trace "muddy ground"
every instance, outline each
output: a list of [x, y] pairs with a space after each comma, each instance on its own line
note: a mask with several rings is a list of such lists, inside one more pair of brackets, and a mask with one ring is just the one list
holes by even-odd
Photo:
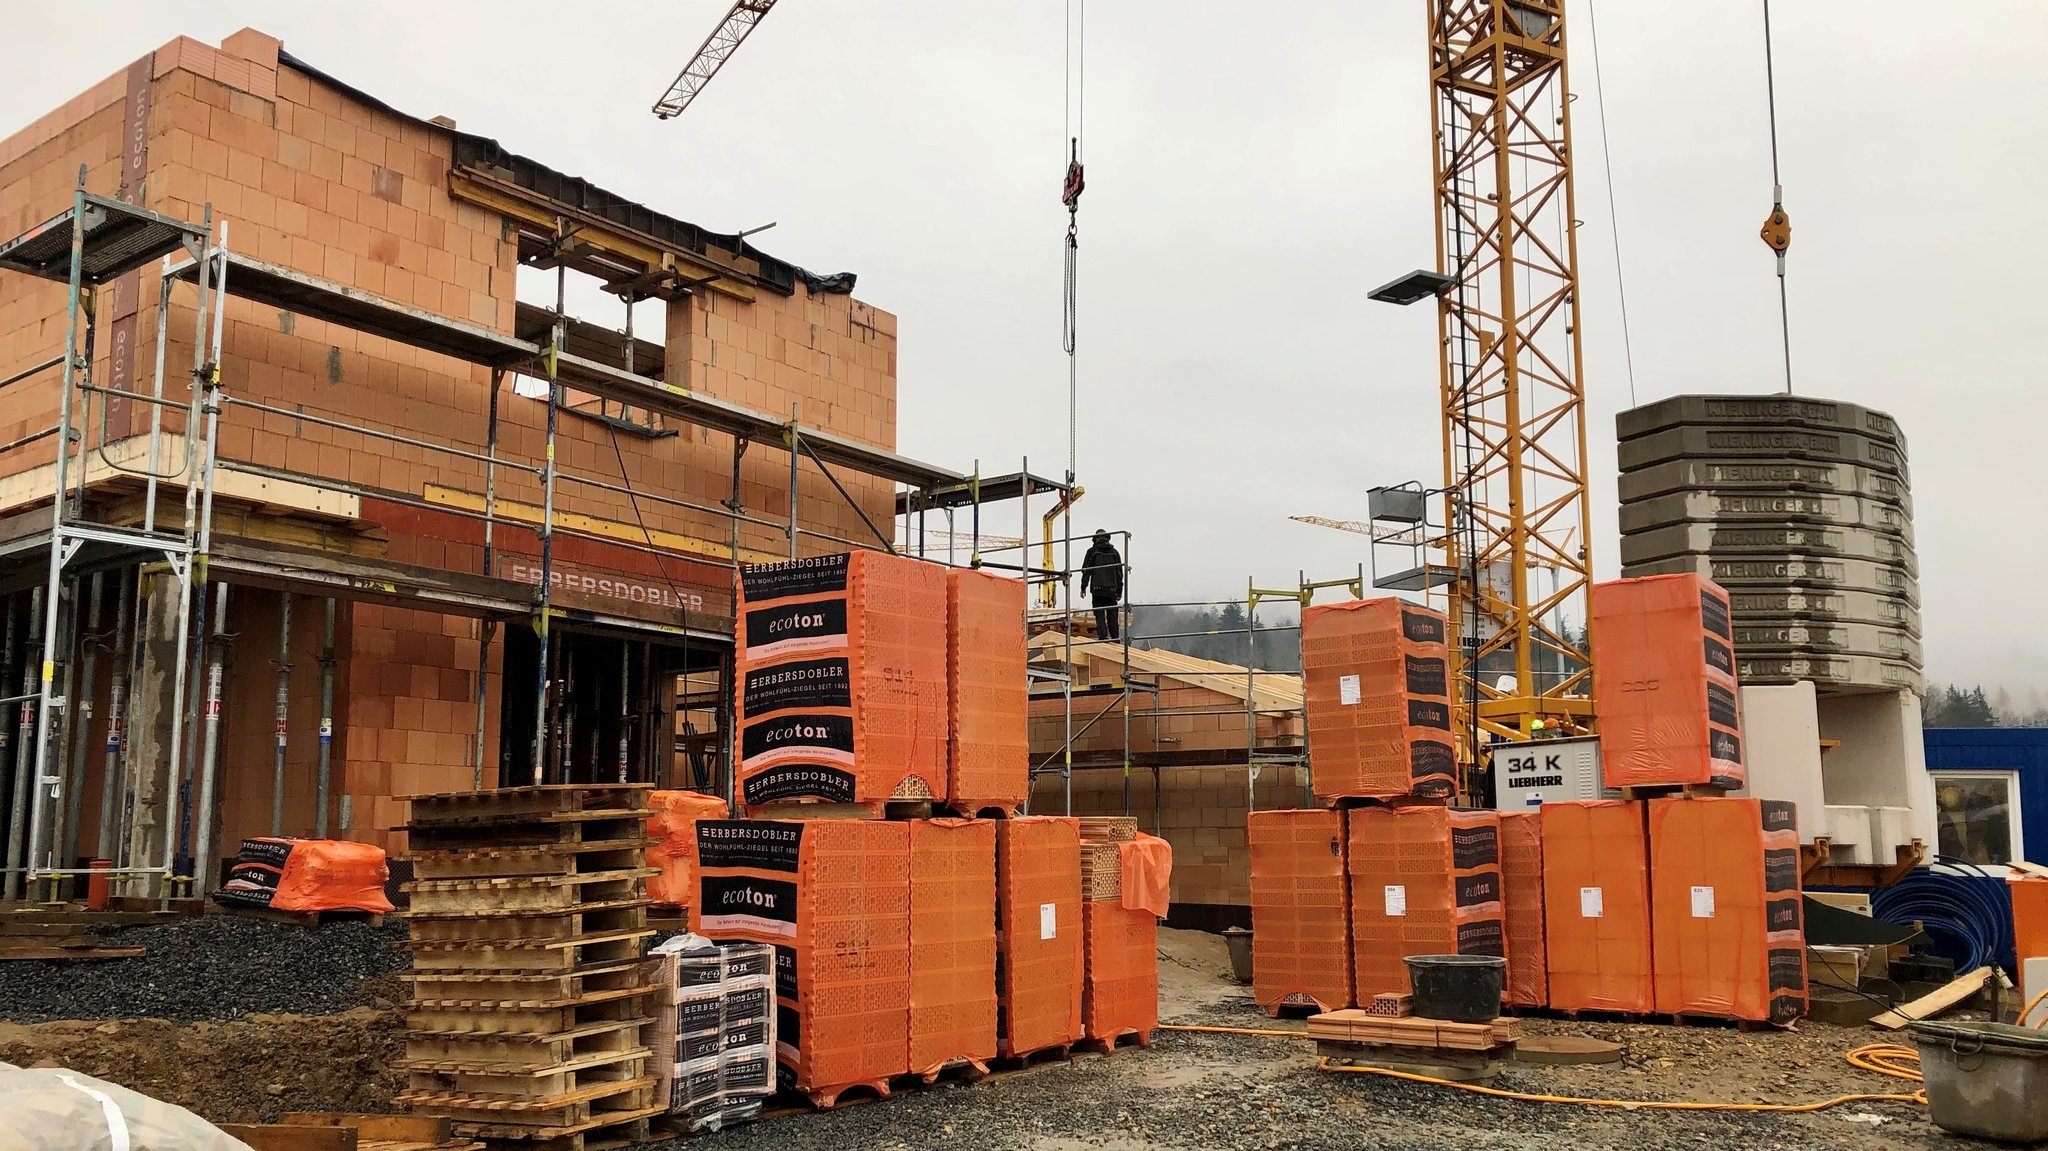
[[[890, 1100], [768, 1122], [676, 1144], [784, 1151], [928, 1147], [1038, 1151], [1241, 1148], [1358, 1149], [1664, 1149], [1833, 1148], [1879, 1151], [1965, 1146], [1930, 1126], [1921, 1107], [1895, 1103], [1856, 1104], [1809, 1115], [1647, 1112], [1499, 1100], [1423, 1084], [1318, 1070], [1311, 1046], [1291, 1039], [1160, 1032], [1149, 1050], [1078, 1058], [974, 1084], [907, 1091]], [[329, 1014], [249, 1014], [233, 1020], [0, 1023], [0, 1061], [65, 1065], [177, 1103], [219, 1122], [269, 1121], [286, 1111], [386, 1111], [401, 1079], [388, 1068], [401, 1053], [403, 983], [387, 974], [356, 986], [349, 1009]], [[1790, 1033], [1750, 1034], [1728, 1029], [1566, 1023], [1529, 1020], [1531, 1032], [1586, 1034], [1624, 1043], [1622, 1064], [1587, 1068], [1517, 1067], [1495, 1085], [1525, 1092], [1607, 1098], [1787, 1103], [1857, 1092], [1898, 1093], [1913, 1085], [1854, 1070], [1842, 1058], [1847, 1050], [1884, 1037], [1873, 1031], [1804, 1024]], [[1220, 937], [1162, 930], [1160, 962], [1162, 1017], [1169, 1022], [1252, 1027], [1300, 1027], [1270, 1022], [1228, 976]], [[0, 1004], [0, 1020], [39, 1015], [25, 993]]]

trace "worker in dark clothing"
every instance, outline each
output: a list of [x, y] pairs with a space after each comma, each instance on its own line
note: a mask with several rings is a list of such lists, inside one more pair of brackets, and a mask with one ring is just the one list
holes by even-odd
[[1098, 530], [1093, 534], [1092, 545], [1084, 555], [1081, 582], [1082, 593], [1091, 597], [1096, 621], [1096, 638], [1101, 641], [1115, 641], [1119, 639], [1119, 609], [1123, 588], [1123, 561], [1106, 530]]

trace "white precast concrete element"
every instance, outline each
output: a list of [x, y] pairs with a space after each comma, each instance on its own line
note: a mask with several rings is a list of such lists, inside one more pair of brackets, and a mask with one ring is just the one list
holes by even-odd
[[1840, 742], [1823, 760], [1823, 786], [1828, 803], [1907, 810], [1903, 822], [1897, 814], [1875, 817], [1872, 841], [1866, 845], [1876, 863], [1892, 862], [1896, 848], [1918, 837], [1931, 854], [1937, 842], [1933, 782], [1926, 769], [1919, 695], [1904, 690], [1864, 694], [1831, 696], [1817, 700], [1821, 738]]
[[1741, 686], [1739, 700], [1749, 786], [1740, 794], [1794, 803], [1797, 811], [1798, 831], [1803, 841], [1823, 833], [1826, 805], [1815, 685], [1803, 680], [1787, 686]]

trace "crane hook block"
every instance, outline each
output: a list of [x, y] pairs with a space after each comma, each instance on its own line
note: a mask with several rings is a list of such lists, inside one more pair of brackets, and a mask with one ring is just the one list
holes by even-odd
[[1760, 238], [1775, 252], [1782, 254], [1788, 250], [1791, 240], [1791, 228], [1789, 216], [1780, 206], [1774, 208], [1760, 230]]
[[1071, 212], [1077, 208], [1079, 199], [1085, 187], [1083, 165], [1078, 160], [1070, 162], [1063, 181], [1062, 202]]

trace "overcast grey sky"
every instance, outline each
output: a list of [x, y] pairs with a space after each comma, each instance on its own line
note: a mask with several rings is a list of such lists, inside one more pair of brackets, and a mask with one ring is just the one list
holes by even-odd
[[[0, 134], [8, 133], [179, 32], [212, 43], [245, 24], [279, 35], [293, 53], [418, 115], [445, 114], [517, 151], [721, 231], [778, 221], [760, 246], [816, 271], [858, 271], [861, 297], [901, 316], [900, 450], [941, 463], [1058, 473], [1066, 459], [1066, 367], [1060, 344], [1063, 4], [895, 0], [784, 0], [683, 119], [659, 122], [646, 109], [725, 10], [725, 0], [637, 4], [159, 2], [13, 7], [10, 66], [0, 73]], [[1433, 314], [1368, 304], [1367, 288], [1433, 259], [1424, 12], [1421, 0], [1256, 5], [1205, 0], [1096, 0], [1086, 20], [1086, 194], [1082, 210], [1080, 473], [1085, 523], [1133, 530], [1136, 599], [1212, 599], [1356, 567], [1362, 539], [1287, 521], [1290, 512], [1362, 518], [1367, 486], [1440, 475]], [[1910, 437], [1930, 677], [2048, 687], [2048, 601], [2035, 590], [2048, 553], [2035, 491], [2048, 356], [2040, 339], [2048, 236], [2048, 3], [1986, 0], [1955, 5], [1787, 0], [1774, 9], [1783, 179], [1795, 229], [1789, 281], [1798, 390], [1890, 410]], [[1596, 8], [1638, 396], [1775, 390], [1780, 374], [1773, 261], [1756, 236], [1770, 192], [1759, 6], [1606, 0]], [[1572, 70], [1597, 566], [1615, 572], [1613, 414], [1630, 405], [1583, 0]], [[988, 529], [1015, 534], [1013, 510]]]

